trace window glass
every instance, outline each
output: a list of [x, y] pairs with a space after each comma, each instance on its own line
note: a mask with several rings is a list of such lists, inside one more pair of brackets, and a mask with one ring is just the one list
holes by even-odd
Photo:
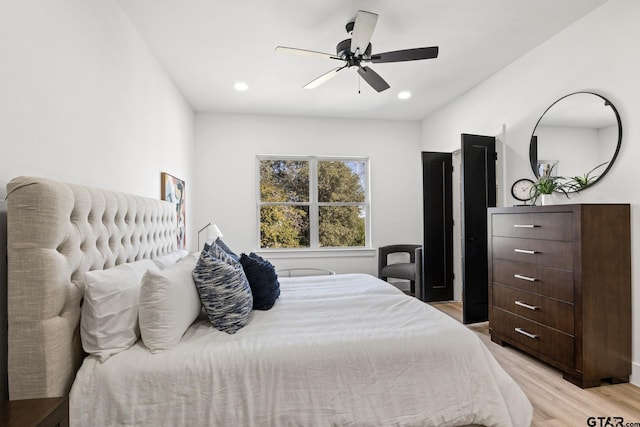
[[363, 158], [278, 158], [274, 156], [263, 156], [258, 158], [259, 174], [260, 248], [315, 248], [338, 247], [365, 247], [367, 243], [368, 191], [368, 160]]
[[309, 162], [297, 160], [260, 160], [260, 191], [261, 201], [266, 202], [309, 202]]
[[261, 248], [303, 248], [311, 246], [310, 245], [309, 206], [294, 206], [288, 205], [284, 206], [272, 205], [268, 205], [260, 207], [260, 244]]
[[319, 206], [319, 234], [320, 246], [325, 247], [360, 247], [365, 246], [365, 218], [363, 210], [357, 206]]
[[318, 161], [318, 202], [364, 202], [365, 198], [365, 161]]

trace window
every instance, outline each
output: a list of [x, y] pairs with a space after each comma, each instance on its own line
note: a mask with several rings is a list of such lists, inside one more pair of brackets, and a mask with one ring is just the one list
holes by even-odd
[[368, 184], [368, 159], [364, 158], [258, 156], [259, 185], [260, 248], [329, 248], [366, 247], [368, 239], [368, 213], [369, 209]]

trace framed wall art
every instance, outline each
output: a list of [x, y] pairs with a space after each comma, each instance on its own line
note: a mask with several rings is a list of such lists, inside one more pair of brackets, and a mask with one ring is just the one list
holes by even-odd
[[178, 249], [186, 249], [186, 215], [185, 192], [185, 182], [182, 180], [165, 172], [161, 172], [161, 199], [173, 203], [176, 210], [176, 214], [178, 230], [177, 235], [177, 243]]

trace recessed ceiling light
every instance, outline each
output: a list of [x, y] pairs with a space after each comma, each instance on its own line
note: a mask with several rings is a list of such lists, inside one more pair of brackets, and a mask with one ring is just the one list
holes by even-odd
[[407, 99], [411, 97], [411, 93], [408, 91], [403, 91], [398, 93], [398, 98], [401, 99]]
[[244, 82], [236, 82], [234, 85], [234, 89], [238, 91], [245, 91], [248, 89], [248, 85]]

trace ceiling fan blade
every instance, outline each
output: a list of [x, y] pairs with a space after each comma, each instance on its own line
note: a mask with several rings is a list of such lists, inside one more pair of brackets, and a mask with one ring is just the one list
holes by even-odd
[[382, 92], [390, 87], [386, 81], [383, 78], [370, 68], [366, 66], [365, 67], [359, 66], [358, 71], [359, 75], [373, 88], [378, 92]]
[[342, 66], [344, 67], [339, 67], [335, 68], [324, 74], [315, 79], [303, 87], [306, 89], [311, 89], [315, 88], [331, 79], [332, 78], [336, 75], [338, 71], [339, 71], [346, 67]]
[[373, 54], [369, 60], [374, 63], [383, 63], [392, 62], [411, 61], [416, 60], [437, 58], [439, 49], [436, 45], [435, 47], [426, 47], [393, 51], [383, 53]]
[[282, 53], [288, 53], [301, 55], [308, 56], [320, 57], [328, 59], [341, 59], [334, 55], [327, 53], [320, 52], [302, 49], [280, 46], [275, 47], [275, 52]]
[[351, 45], [350, 49], [352, 53], [359, 55], [363, 55], [365, 52], [369, 44], [379, 16], [377, 14], [360, 10], [357, 14], [355, 20], [354, 27], [352, 32]]

